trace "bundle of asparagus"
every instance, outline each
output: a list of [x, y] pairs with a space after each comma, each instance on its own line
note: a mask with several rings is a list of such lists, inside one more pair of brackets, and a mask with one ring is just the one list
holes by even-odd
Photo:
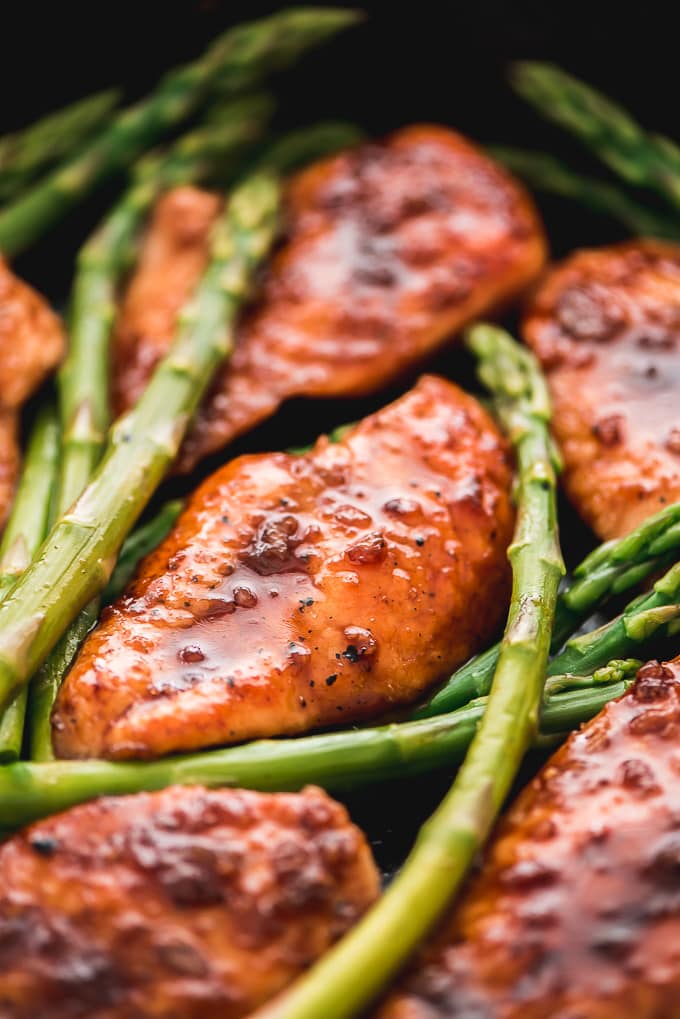
[[[668, 558], [677, 555], [680, 536], [680, 504], [672, 504], [647, 520], [623, 539], [605, 543], [588, 556], [573, 571], [573, 583], [558, 597], [551, 641], [551, 652], [556, 655], [546, 668], [549, 676], [565, 673], [586, 674], [603, 666], [610, 660], [629, 653], [659, 630], [674, 633], [674, 610], [680, 594], [680, 565], [674, 565], [655, 583], [652, 592], [633, 599], [618, 617], [597, 630], [569, 639], [585, 620], [612, 598], [637, 585], [668, 565]], [[413, 712], [413, 719], [429, 717], [453, 710], [474, 698], [488, 695], [501, 644], [496, 644], [461, 667], [428, 701]]]

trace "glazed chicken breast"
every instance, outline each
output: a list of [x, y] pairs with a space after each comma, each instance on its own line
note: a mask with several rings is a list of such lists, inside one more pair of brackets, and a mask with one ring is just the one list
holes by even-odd
[[0, 1018], [7, 1019], [237, 1019], [248, 1014], [288, 984], [356, 921], [378, 895], [379, 877], [364, 835], [351, 823], [344, 808], [314, 788], [298, 794], [267, 795], [239, 790], [208, 790], [198, 787], [173, 787], [157, 793], [100, 799], [29, 827], [0, 846]]
[[680, 247], [649, 241], [636, 241], [605, 248], [577, 252], [550, 273], [532, 301], [523, 326], [524, 338], [539, 356], [548, 379], [553, 403], [553, 428], [565, 461], [564, 483], [568, 494], [583, 517], [603, 540], [623, 535], [665, 504], [680, 499]]
[[[273, 413], [287, 397], [350, 397], [377, 390], [433, 351], [470, 320], [516, 297], [536, 276], [545, 260], [545, 243], [538, 217], [527, 194], [505, 171], [460, 135], [441, 127], [417, 126], [399, 131], [383, 142], [371, 143], [321, 161], [295, 176], [287, 187], [287, 240], [272, 260], [263, 283], [261, 299], [241, 327], [234, 356], [218, 378], [185, 443], [179, 468], [189, 471], [201, 457], [220, 448]], [[168, 192], [158, 203], [138, 264], [122, 304], [115, 335], [115, 394], [118, 410], [123, 410], [139, 396], [153, 367], [171, 341], [179, 308], [193, 289], [205, 264], [210, 224], [220, 208], [214, 196], [190, 187]]]
[[425, 376], [411, 392], [356, 426], [337, 444], [321, 438], [309, 455], [275, 454], [243, 456], [222, 468], [199, 488], [168, 538], [143, 563], [135, 581], [87, 639], [58, 696], [53, 715], [54, 743], [59, 757], [146, 757], [367, 719], [415, 699], [478, 649], [494, 631], [506, 609], [510, 575], [505, 553], [512, 534], [511, 471], [507, 446], [489, 415], [474, 398], [442, 379]]
[[650, 663], [641, 669], [633, 688], [570, 738], [520, 796], [498, 829], [483, 868], [442, 930], [377, 1014], [380, 1019], [672, 1019], [680, 1012], [680, 658], [668, 664]]
[[40, 295], [12, 273], [0, 255], [0, 530], [4, 524], [11, 502], [19, 466], [18, 431], [18, 413], [22, 405], [60, 360], [64, 352], [65, 340], [60, 321]]

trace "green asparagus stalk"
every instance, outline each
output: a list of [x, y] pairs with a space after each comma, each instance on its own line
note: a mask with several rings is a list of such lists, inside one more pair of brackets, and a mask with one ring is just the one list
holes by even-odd
[[0, 212], [0, 251], [10, 256], [22, 251], [57, 222], [79, 201], [114, 173], [120, 172], [166, 133], [195, 111], [212, 91], [219, 90], [223, 96], [256, 86], [265, 76], [290, 64], [303, 52], [357, 21], [355, 11], [330, 8], [298, 8], [283, 11], [264, 19], [236, 27], [219, 37], [200, 59], [166, 75], [148, 98], [116, 115], [105, 128], [74, 157], [67, 161]]
[[663, 634], [671, 636], [680, 631], [678, 618], [680, 597], [680, 563], [676, 563], [661, 579], [654, 584], [652, 591], [633, 600], [618, 617], [598, 629], [570, 639], [561, 653], [553, 659], [548, 668], [548, 674], [571, 673], [577, 675], [585, 675], [600, 667], [613, 658], [619, 658], [634, 653], [654, 635]]
[[[551, 660], [547, 668], [547, 677], [587, 677], [601, 668], [610, 660], [639, 651], [652, 636], [671, 636], [679, 632], [680, 606], [680, 563], [660, 580], [652, 593], [634, 599], [619, 616], [599, 628], [569, 640], [561, 653]], [[453, 711], [461, 705], [488, 694], [498, 653], [498, 645], [473, 659], [454, 674], [446, 685], [424, 706], [411, 714], [412, 719], [433, 717]]]
[[139, 230], [152, 203], [164, 188], [191, 181], [200, 181], [217, 171], [234, 170], [246, 147], [257, 139], [271, 113], [271, 103], [267, 97], [258, 96], [235, 101], [224, 109], [221, 123], [209, 129], [200, 129], [180, 138], [167, 153], [151, 155], [141, 162], [131, 186], [102, 225], [82, 248], [78, 258], [71, 309], [69, 354], [59, 374], [60, 410], [64, 434], [58, 512], [63, 514], [83, 490], [99, 460], [110, 421], [108, 389], [109, 346], [117, 291], [124, 275], [134, 261]]
[[[668, 557], [677, 554], [680, 540], [680, 503], [673, 503], [648, 519], [624, 538], [602, 544], [585, 558], [574, 570], [572, 586], [558, 596], [550, 652], [556, 654], [581, 624], [610, 598], [623, 594], [668, 564]], [[613, 658], [628, 654], [638, 646], [628, 633], [640, 633], [645, 626], [637, 621], [640, 613], [673, 604], [676, 598], [672, 571], [666, 584], [651, 601], [635, 599], [625, 608], [626, 623], [621, 617], [604, 627], [591, 642], [589, 634], [577, 640], [567, 658], [558, 655], [549, 666], [549, 673], [573, 671], [577, 657], [583, 657], [585, 674]], [[500, 647], [498, 643], [472, 659], [455, 672], [439, 691], [410, 715], [413, 719], [429, 717], [451, 711], [477, 697], [488, 694]], [[647, 626], [656, 618], [646, 616]]]
[[0, 138], [0, 202], [5, 202], [32, 183], [39, 174], [75, 150], [95, 131], [118, 104], [121, 94], [116, 90], [109, 90], [92, 95], [67, 106], [47, 116], [26, 128]]
[[[588, 690], [598, 684], [608, 685], [623, 682], [632, 681], [643, 664], [641, 659], [629, 658], [631, 659], [615, 659], [598, 669], [591, 676], [575, 676], [571, 674], [555, 675], [547, 679], [544, 688], [544, 705], [550, 704], [551, 700], [555, 695], [564, 691], [579, 690]], [[545, 727], [543, 717], [541, 723], [541, 730], [545, 732]], [[676, 611], [680, 616], [680, 607]]]
[[[150, 791], [176, 784], [243, 787], [265, 791], [295, 791], [312, 782], [336, 793], [387, 780], [400, 780], [441, 769], [451, 769], [463, 759], [486, 709], [486, 699], [482, 698], [452, 713], [416, 722], [408, 722], [288, 739], [262, 740], [230, 748], [165, 758], [152, 762], [116, 763], [94, 760], [39, 763], [24, 761], [0, 768], [0, 828], [14, 828], [96, 797]], [[558, 692], [547, 698], [541, 710], [540, 741], [555, 739], [596, 715], [610, 700], [623, 694], [631, 682], [627, 672], [622, 679], [608, 683], [593, 681], [590, 686]]]
[[219, 120], [202, 125], [183, 135], [169, 147], [156, 149], [144, 155], [135, 165], [133, 171], [133, 187], [153, 181], [155, 192], [188, 183], [219, 186], [222, 190], [241, 168], [243, 158], [253, 143], [260, 139], [274, 112], [276, 102], [269, 93], [256, 93], [221, 103]]
[[525, 181], [532, 188], [569, 199], [573, 199], [596, 213], [606, 215], [620, 222], [634, 235], [676, 241], [680, 240], [680, 226], [663, 214], [635, 201], [617, 185], [581, 174], [551, 155], [541, 152], [501, 146], [492, 146], [489, 151], [492, 155]]
[[278, 182], [269, 174], [262, 172], [248, 178], [235, 190], [213, 233], [210, 262], [193, 298], [181, 316], [177, 336], [168, 354], [159, 364], [143, 396], [133, 410], [120, 419], [111, 431], [107, 450], [89, 486], [55, 525], [38, 556], [0, 607], [0, 703], [5, 704], [36, 671], [81, 609], [104, 588], [110, 577], [121, 546], [176, 455], [189, 422], [217, 366], [232, 352], [235, 316], [250, 292], [253, 275], [269, 249], [276, 227], [279, 196]]
[[680, 209], [680, 149], [671, 139], [646, 132], [625, 110], [601, 93], [558, 68], [546, 63], [528, 61], [515, 64], [510, 79], [517, 92], [534, 106], [545, 117], [564, 127], [575, 135], [601, 160], [627, 182], [654, 190], [666, 200], [674, 210]]
[[[4, 599], [36, 554], [49, 528], [50, 513], [54, 495], [59, 453], [59, 428], [55, 411], [51, 404], [45, 404], [38, 414], [27, 449], [25, 461], [12, 512], [0, 545], [0, 601]], [[16, 760], [21, 753], [26, 694], [23, 688], [11, 703], [0, 721], [0, 762]]]
[[262, 164], [275, 170], [283, 176], [291, 173], [312, 161], [357, 144], [364, 139], [363, 132], [354, 125], [343, 121], [322, 122], [287, 133], [273, 142], [266, 145], [260, 159]]
[[100, 606], [99, 598], [94, 598], [82, 609], [57, 642], [51, 652], [32, 678], [28, 687], [24, 687], [21, 692], [26, 692], [26, 706], [22, 723], [27, 732], [28, 756], [35, 761], [49, 761], [54, 759], [51, 728], [51, 712], [60, 687], [87, 635], [97, 622]]
[[183, 508], [183, 500], [173, 500], [165, 504], [151, 520], [135, 529], [123, 544], [119, 558], [111, 577], [102, 595], [102, 602], [107, 605], [118, 598], [134, 575], [141, 560], [153, 551], [170, 532]]
[[497, 412], [515, 447], [518, 465], [518, 520], [509, 556], [513, 567], [513, 592], [507, 626], [487, 706], [452, 788], [423, 828], [405, 865], [376, 906], [285, 994], [255, 1014], [263, 1019], [349, 1019], [363, 1011], [435, 923], [461, 883], [477, 851], [482, 847], [513, 781], [522, 758], [536, 732], [558, 584], [563, 568], [557, 537], [555, 477], [548, 427], [549, 403], [544, 382], [532, 355], [499, 329], [481, 324], [470, 331], [468, 341], [479, 360], [479, 375], [493, 393]]

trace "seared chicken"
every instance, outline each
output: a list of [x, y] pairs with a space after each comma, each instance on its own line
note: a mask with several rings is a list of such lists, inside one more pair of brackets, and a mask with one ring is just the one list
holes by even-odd
[[173, 787], [157, 793], [101, 799], [29, 827], [0, 847], [0, 1019], [232, 1019], [245, 1016], [284, 987], [347, 930], [376, 898], [380, 884], [365, 837], [349, 820], [345, 810], [319, 790], [309, 789], [300, 794], [267, 795], [238, 790], [209, 791], [199, 787]]
[[52, 722], [58, 756], [146, 757], [366, 719], [415, 699], [490, 638], [506, 609], [509, 578], [505, 552], [512, 533], [511, 472], [507, 447], [491, 418], [475, 399], [444, 380], [425, 376], [409, 394], [360, 423], [337, 445], [322, 437], [309, 455], [272, 454], [244, 456], [223, 467], [197, 490], [170, 536], [144, 562], [135, 581], [87, 639], [57, 699]]
[[[289, 396], [347, 397], [375, 391], [441, 345], [465, 323], [512, 299], [534, 279], [546, 258], [543, 232], [529, 197], [509, 175], [464, 138], [442, 127], [419, 126], [404, 129], [381, 143], [373, 143], [321, 161], [294, 177], [287, 190], [288, 240], [271, 262], [257, 306], [240, 328], [235, 355], [216, 382], [184, 446], [179, 468], [190, 470], [202, 456], [220, 448], [267, 417]], [[119, 411], [138, 398], [151, 369], [171, 341], [178, 310], [194, 287], [205, 262], [209, 225], [219, 209], [213, 195], [185, 187], [167, 194], [158, 204], [138, 266], [123, 302], [116, 333], [115, 390]]]
[[603, 540], [623, 535], [665, 504], [680, 499], [680, 247], [650, 241], [637, 241], [575, 254], [551, 272], [533, 300], [524, 323], [524, 337], [538, 355], [547, 374], [553, 402], [553, 428], [565, 460], [564, 482], [568, 494], [584, 518]]
[[0, 255], [0, 529], [4, 522], [11, 502], [19, 463], [17, 440], [17, 421], [19, 408], [58, 363], [64, 351], [65, 341], [60, 322], [41, 296], [13, 274]]
[[0, 410], [0, 530], [1, 530], [12, 502], [18, 471], [20, 457], [19, 452], [17, 433], [18, 429], [18, 417], [15, 411]]
[[207, 241], [212, 224], [221, 210], [221, 199], [212, 193], [187, 186], [173, 189], [158, 201], [140, 255], [138, 268], [128, 284], [116, 323], [113, 348], [114, 358], [112, 382], [112, 397], [115, 409], [120, 413], [136, 402], [143, 391], [153, 368], [166, 351], [173, 337], [177, 315], [188, 298], [206, 266], [208, 251]]
[[378, 1013], [379, 1019], [674, 1019], [680, 1009], [680, 658], [667, 665], [651, 663], [641, 669], [634, 687], [571, 737], [520, 796], [499, 829], [482, 870], [438, 936]]

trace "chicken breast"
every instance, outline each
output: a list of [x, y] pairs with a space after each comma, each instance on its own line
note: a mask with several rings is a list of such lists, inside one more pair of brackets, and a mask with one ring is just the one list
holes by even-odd
[[60, 321], [39, 294], [13, 274], [0, 255], [0, 529], [4, 523], [11, 502], [19, 464], [17, 440], [17, 415], [21, 406], [59, 362], [63, 354], [65, 341]]
[[643, 667], [633, 688], [570, 738], [520, 796], [500, 826], [481, 872], [435, 941], [378, 1013], [379, 1019], [671, 1019], [679, 1014], [680, 982], [680, 659], [665, 665], [654, 662]]
[[18, 428], [18, 417], [15, 411], [0, 410], [0, 531], [1, 531], [12, 503], [18, 472], [20, 459], [17, 432]]
[[482, 645], [506, 612], [509, 575], [506, 552], [513, 526], [508, 450], [493, 421], [475, 399], [441, 379], [425, 376], [411, 392], [358, 425], [337, 445], [322, 437], [309, 455], [274, 454], [243, 456], [222, 468], [198, 489], [171, 534], [145, 562], [128, 592], [112, 607], [86, 641], [58, 697], [53, 718], [54, 743], [59, 757], [146, 757], [365, 719], [414, 700]]
[[300, 794], [267, 795], [239, 790], [208, 790], [198, 787], [173, 787], [157, 793], [100, 799], [29, 827], [0, 847], [0, 1018], [7, 1019], [239, 1019], [273, 996], [340, 937], [378, 896], [379, 876], [363, 834], [350, 822], [345, 809], [321, 792], [311, 788]]
[[680, 247], [649, 241], [636, 241], [600, 249], [577, 252], [550, 273], [529, 307], [523, 329], [525, 340], [536, 351], [547, 374], [553, 402], [553, 427], [565, 461], [565, 490], [583, 517], [603, 540], [623, 535], [665, 504], [680, 499]]
[[206, 266], [210, 229], [223, 204], [218, 195], [185, 185], [169, 191], [157, 202], [140, 254], [137, 270], [132, 276], [126, 289], [116, 321], [113, 345], [112, 399], [116, 412], [121, 413], [135, 403], [143, 391], [153, 369], [167, 349], [173, 337], [177, 315], [188, 298]]
[[[273, 413], [289, 396], [348, 397], [376, 391], [434, 350], [471, 319], [513, 299], [534, 279], [546, 258], [543, 231], [528, 195], [505, 171], [460, 135], [442, 127], [416, 126], [399, 131], [384, 142], [369, 144], [321, 161], [293, 177], [287, 192], [288, 239], [273, 259], [264, 280], [261, 299], [240, 330], [235, 354], [216, 382], [183, 448], [179, 468], [189, 471], [201, 457], [220, 448]], [[154, 364], [171, 342], [178, 310], [195, 285], [205, 261], [210, 217], [218, 212], [213, 197], [186, 187], [161, 198], [121, 311], [116, 333], [116, 392], [119, 411], [137, 398]]]

